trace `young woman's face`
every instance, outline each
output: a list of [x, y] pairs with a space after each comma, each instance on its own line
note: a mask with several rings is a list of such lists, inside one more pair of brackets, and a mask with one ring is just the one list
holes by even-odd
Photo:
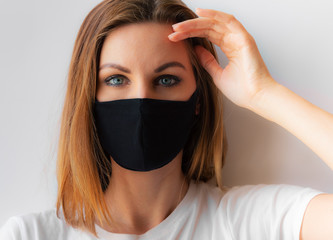
[[168, 39], [168, 35], [173, 32], [171, 25], [154, 23], [140, 23], [123, 26], [115, 30], [106, 38], [101, 51], [96, 97], [99, 102], [122, 99], [141, 98], [146, 98], [184, 101], [188, 100], [196, 88], [196, 83], [192, 68], [186, 47], [184, 42], [173, 43]]

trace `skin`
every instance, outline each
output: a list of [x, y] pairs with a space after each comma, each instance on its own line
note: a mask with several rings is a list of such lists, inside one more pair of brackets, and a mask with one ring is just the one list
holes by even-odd
[[[96, 95], [97, 101], [108, 101], [120, 99], [141, 98], [148, 98], [184, 101], [188, 100], [196, 89], [195, 79], [184, 42], [171, 42], [167, 36], [173, 32], [171, 25], [152, 23], [140, 23], [121, 27], [112, 32], [106, 39], [102, 48], [100, 60], [100, 69]], [[159, 169], [147, 172], [137, 172], [128, 170], [121, 167], [112, 159], [112, 174], [109, 186], [105, 194], [105, 198], [114, 221], [112, 225], [104, 228], [109, 231], [116, 233], [142, 234], [162, 222], [176, 207], [185, 195], [188, 189], [188, 185], [181, 170], [182, 150], [171, 163]], [[154, 71], [169, 61], [180, 63], [184, 67], [176, 66], [171, 66], [158, 73]], [[163, 81], [160, 77], [167, 74], [178, 77], [181, 81], [177, 83], [173, 76]], [[108, 81], [109, 85], [104, 81]]]
[[[229, 63], [224, 69], [220, 67], [212, 55], [201, 47], [197, 48], [197, 53], [202, 64], [213, 78], [216, 85], [224, 95], [237, 105], [248, 109], [265, 118], [276, 123], [294, 135], [317, 154], [329, 167], [333, 170], [333, 115], [317, 107], [275, 81], [265, 65], [253, 38], [234, 16], [221, 12], [205, 9], [197, 9], [197, 14], [201, 17], [196, 19], [182, 22], [173, 26], [175, 32], [169, 36], [170, 40], [176, 42], [191, 37], [205, 37], [215, 44], [219, 46], [229, 59]], [[333, 194], [320, 194], [310, 201], [304, 216], [300, 233], [300, 239], [333, 239]]]
[[[205, 37], [221, 48], [230, 61], [224, 69], [220, 67], [212, 55], [201, 47], [197, 47], [196, 51], [201, 63], [213, 78], [216, 85], [224, 95], [238, 106], [246, 108], [267, 119], [276, 123], [293, 134], [311, 149], [333, 170], [333, 161], [333, 115], [315, 106], [275, 81], [265, 65], [253, 38], [234, 16], [218, 11], [203, 9], [198, 9], [197, 14], [201, 17], [173, 25], [173, 34], [170, 27], [152, 24], [130, 25], [113, 32], [102, 48], [101, 65], [107, 61], [117, 61], [132, 70], [132, 75], [128, 77], [131, 81], [123, 90], [102, 86], [102, 79], [108, 75], [106, 71], [100, 74], [97, 93], [97, 99], [101, 101], [113, 100], [123, 98], [148, 97], [159, 99], [178, 100], [187, 100], [195, 88], [194, 80], [186, 77], [190, 72], [184, 74], [184, 85], [170, 88], [151, 87], [154, 78], [153, 69], [167, 59], [172, 61], [176, 58], [187, 66], [188, 61], [185, 49], [171, 43], [182, 45], [182, 40], [191, 37]], [[160, 169], [146, 173], [129, 172], [119, 167], [112, 160], [113, 168], [113, 173], [110, 186], [105, 194], [111, 213], [116, 221], [114, 229], [106, 229], [116, 232], [139, 234], [143, 233], [158, 224], [169, 215], [186, 193], [188, 185], [184, 188], [184, 178], [180, 171], [181, 153], [173, 162]], [[300, 239], [333, 239], [333, 194], [320, 194], [310, 202], [304, 216], [300, 233]], [[181, 72], [179, 68], [175, 67], [167, 70]], [[170, 43], [164, 38], [168, 36]], [[172, 52], [174, 46], [178, 50]]]

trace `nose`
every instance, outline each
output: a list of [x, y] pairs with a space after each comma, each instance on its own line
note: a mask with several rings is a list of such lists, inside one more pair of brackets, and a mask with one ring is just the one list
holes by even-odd
[[156, 97], [154, 91], [153, 86], [151, 86], [151, 82], [150, 84], [147, 80], [138, 80], [140, 81], [135, 81], [135, 84], [132, 84], [135, 86], [132, 86], [131, 91], [131, 98], [154, 98]]

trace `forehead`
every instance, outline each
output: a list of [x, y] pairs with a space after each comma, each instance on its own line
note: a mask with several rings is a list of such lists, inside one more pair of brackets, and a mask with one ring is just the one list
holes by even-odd
[[166, 61], [172, 61], [176, 60], [181, 61], [185, 64], [189, 64], [189, 60], [187, 48], [184, 41], [176, 42], [171, 42], [167, 36], [173, 32], [171, 24], [150, 23], [139, 23], [137, 24], [131, 24], [119, 27], [112, 31], [107, 37], [104, 42], [101, 53], [100, 64], [106, 63], [110, 61], [128, 65], [139, 65], [145, 63], [156, 65], [163, 63]]

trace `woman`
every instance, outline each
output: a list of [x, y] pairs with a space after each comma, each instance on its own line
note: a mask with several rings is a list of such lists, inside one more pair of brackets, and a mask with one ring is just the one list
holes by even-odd
[[[333, 116], [311, 104], [276, 82], [269, 73], [260, 55], [253, 38], [233, 16], [212, 10], [198, 9], [199, 18], [181, 2], [176, 0], [104, 0], [88, 14], [79, 31], [73, 53], [68, 79], [68, 88], [63, 112], [58, 157], [58, 193], [57, 210], [11, 218], [3, 228], [0, 237], [8, 239], [110, 239], [332, 239], [332, 212], [333, 196], [310, 189], [284, 185], [263, 185], [238, 187], [223, 189], [221, 181], [221, 170], [227, 147], [222, 120], [221, 93], [237, 104], [281, 125], [305, 143], [333, 169], [333, 162]], [[219, 46], [229, 59], [229, 65], [223, 70], [216, 61], [214, 49], [211, 42]], [[208, 184], [208, 180], [216, 181], [218, 188]]]

